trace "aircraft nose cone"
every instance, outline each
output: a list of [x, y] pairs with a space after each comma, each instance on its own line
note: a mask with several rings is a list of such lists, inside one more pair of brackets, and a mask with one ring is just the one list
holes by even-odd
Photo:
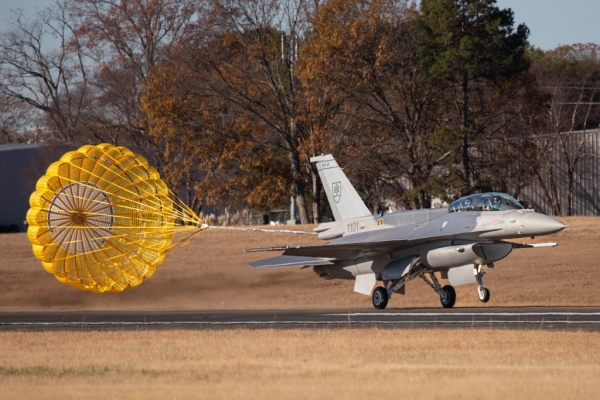
[[555, 219], [543, 214], [531, 213], [525, 215], [521, 221], [522, 229], [521, 228], [522, 233], [533, 236], [540, 235], [546, 235], [558, 232], [566, 228], [566, 225]]

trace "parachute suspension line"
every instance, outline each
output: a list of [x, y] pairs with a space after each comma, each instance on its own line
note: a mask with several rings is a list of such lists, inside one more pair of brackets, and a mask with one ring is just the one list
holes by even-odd
[[198, 228], [203, 222], [199, 216], [186, 204], [178, 197], [171, 191], [169, 189], [169, 193], [174, 205], [173, 215], [175, 216], [177, 222], [178, 219], [181, 225], [183, 225], [185, 230], [189, 229]]
[[[192, 209], [188, 206], [176, 195], [169, 189], [168, 190], [169, 196], [173, 203], [177, 206], [173, 208], [173, 215], [185, 225], [194, 225], [197, 227], [200, 222], [200, 219]], [[131, 171], [134, 175], [140, 173], [139, 169], [132, 169]], [[113, 162], [117, 162], [114, 157], [109, 154], [108, 156]], [[136, 178], [142, 179], [147, 177], [136, 176]], [[122, 171], [125, 173], [130, 171]], [[151, 196], [154, 193], [150, 193]], [[142, 157], [138, 155], [138, 157]]]
[[262, 232], [277, 233], [290, 234], [311, 235], [318, 235], [314, 232], [310, 232], [291, 230], [270, 229], [252, 228], [240, 228], [224, 226], [206, 226], [204, 227], [209, 228], [223, 229], [234, 230], [239, 230], [249, 232]]

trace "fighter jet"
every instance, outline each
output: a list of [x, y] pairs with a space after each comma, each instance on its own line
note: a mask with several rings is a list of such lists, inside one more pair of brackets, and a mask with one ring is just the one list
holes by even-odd
[[[373, 307], [383, 310], [394, 293], [404, 294], [406, 283], [420, 277], [438, 294], [443, 307], [452, 308], [456, 300], [455, 286], [478, 282], [477, 292], [480, 301], [489, 302], [491, 292], [483, 284], [484, 268], [494, 268], [496, 262], [508, 256], [514, 248], [553, 247], [558, 243], [524, 244], [505, 240], [547, 235], [562, 231], [566, 226], [554, 218], [526, 209], [515, 199], [507, 194], [495, 192], [471, 195], [452, 202], [448, 207], [440, 208], [401, 211], [373, 216], [331, 154], [311, 158], [311, 162], [316, 163], [335, 221], [320, 224], [314, 230], [320, 239], [333, 240], [323, 245], [274, 247], [263, 249], [248, 249], [247, 251], [283, 250], [282, 256], [251, 262], [251, 266], [257, 268], [296, 267], [311, 267], [318, 276], [325, 279], [355, 279], [354, 292], [372, 296]], [[450, 281], [450, 285], [441, 286], [436, 274]], [[384, 285], [376, 287], [378, 281]]]

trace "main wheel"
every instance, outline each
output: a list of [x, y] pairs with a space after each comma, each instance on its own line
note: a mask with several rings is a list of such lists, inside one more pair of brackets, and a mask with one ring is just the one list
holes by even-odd
[[377, 309], [385, 309], [388, 303], [389, 298], [388, 293], [386, 289], [382, 287], [377, 287], [373, 293], [372, 296], [372, 300], [373, 306]]
[[451, 285], [447, 285], [442, 288], [444, 295], [441, 295], [440, 298], [443, 308], [451, 308], [454, 306], [456, 299], [456, 293], [454, 289]]
[[490, 293], [489, 289], [485, 288], [478, 288], [478, 296], [480, 301], [484, 303], [488, 302], [490, 298]]

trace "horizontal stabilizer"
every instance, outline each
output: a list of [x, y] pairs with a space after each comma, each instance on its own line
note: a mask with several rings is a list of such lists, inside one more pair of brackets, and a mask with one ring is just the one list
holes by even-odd
[[257, 268], [264, 268], [287, 267], [308, 266], [329, 265], [333, 265], [334, 258], [324, 258], [300, 256], [289, 256], [283, 255], [281, 256], [260, 260], [249, 263], [250, 266]]
[[539, 243], [535, 244], [521, 243], [511, 243], [514, 249], [515, 248], [532, 248], [551, 247], [555, 247], [559, 244], [555, 242], [550, 242], [546, 243]]

